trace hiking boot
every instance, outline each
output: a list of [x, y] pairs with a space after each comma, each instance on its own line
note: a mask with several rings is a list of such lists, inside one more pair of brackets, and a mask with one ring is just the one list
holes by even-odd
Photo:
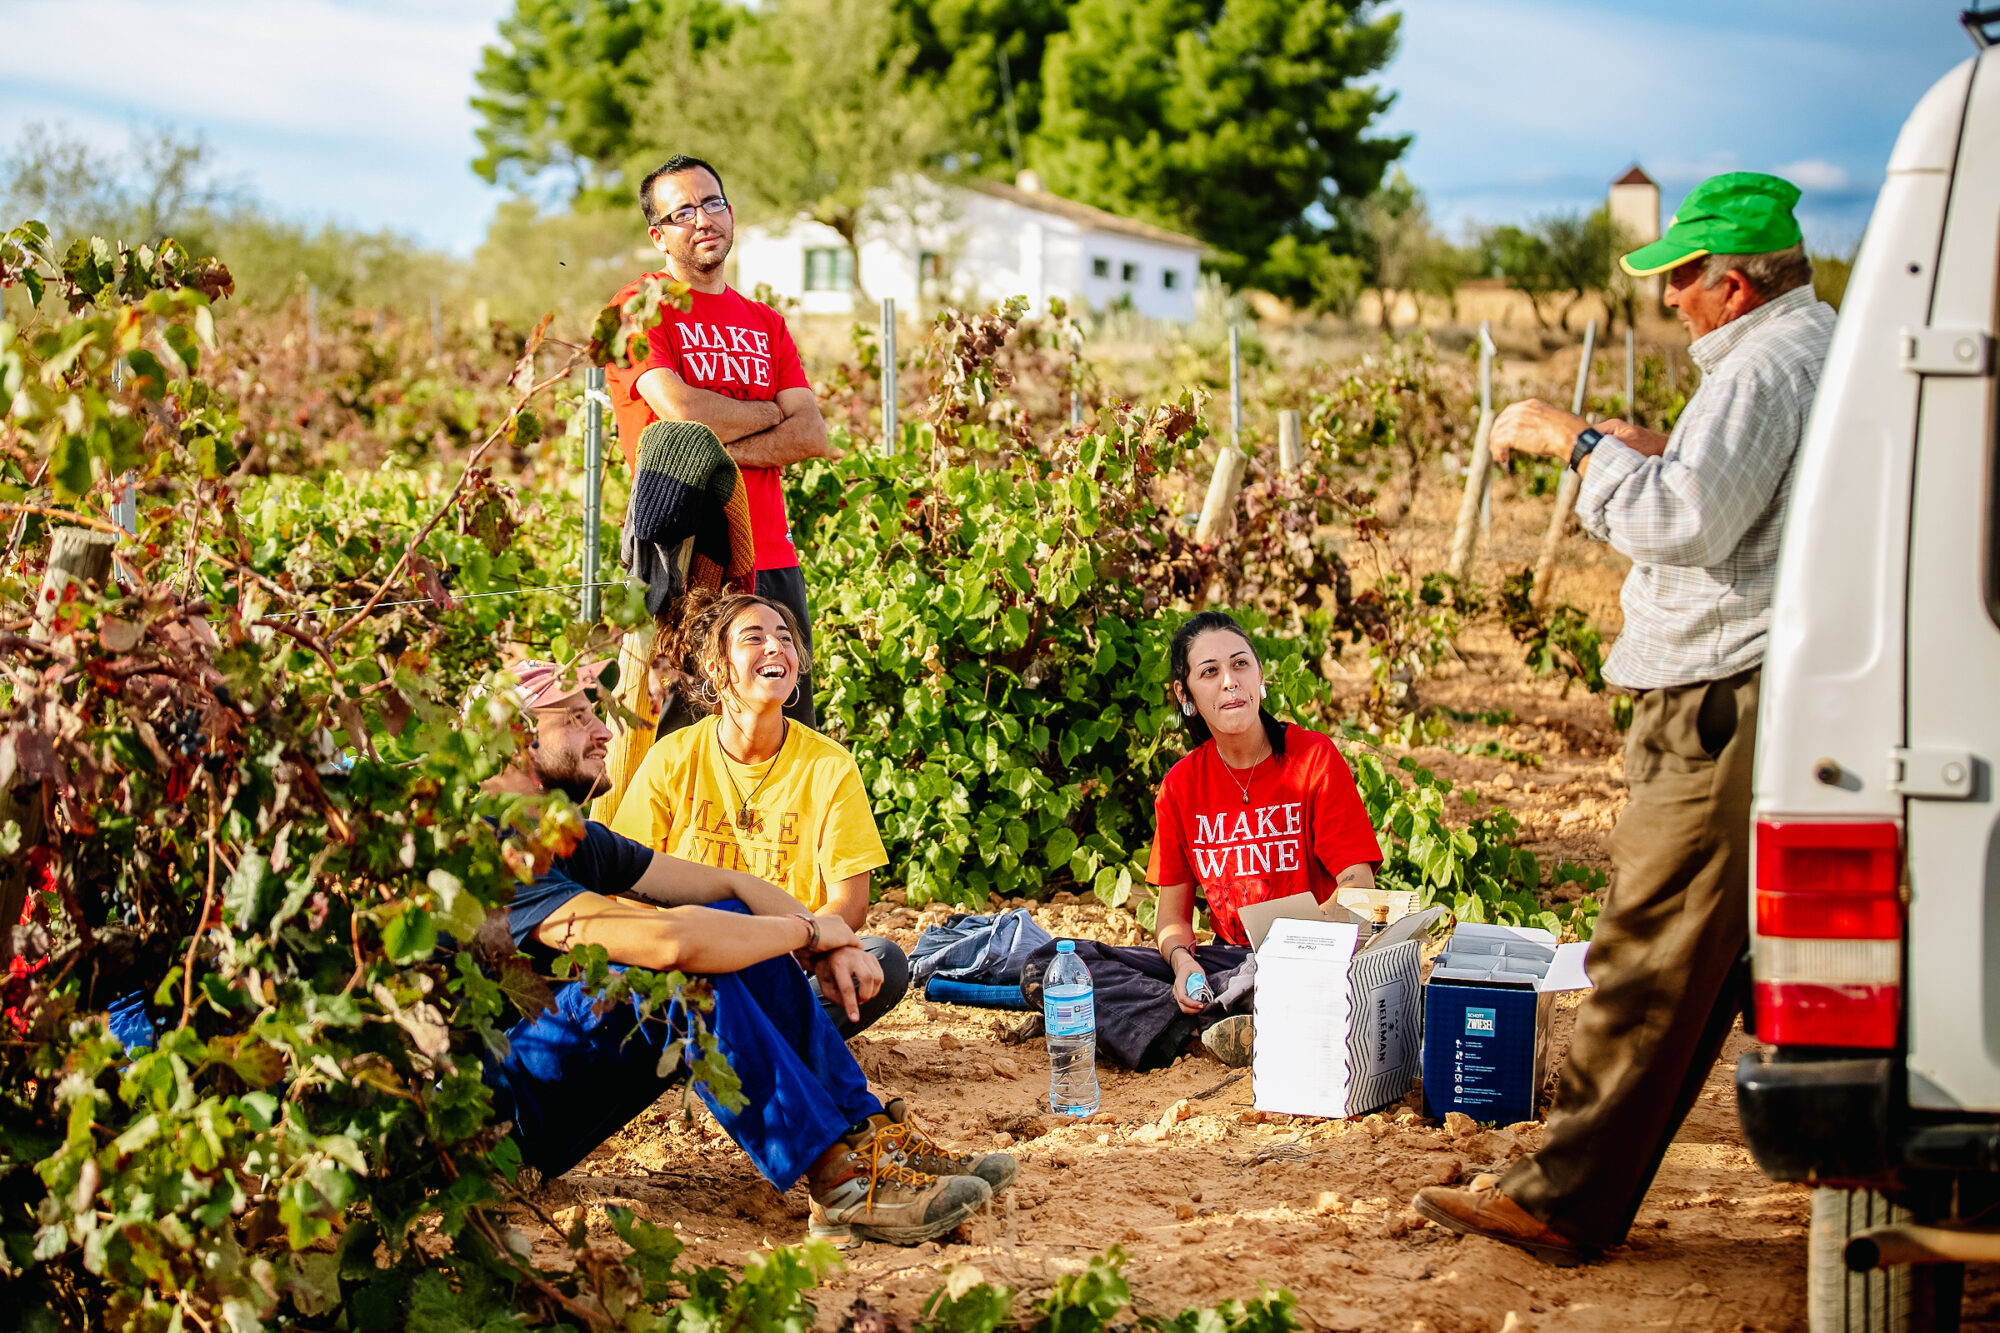
[[1226, 1066], [1234, 1068], [1249, 1067], [1252, 1062], [1254, 1035], [1254, 1016], [1245, 1014], [1227, 1017], [1204, 1030], [1200, 1038], [1203, 1047]]
[[934, 1140], [910, 1117], [906, 1102], [900, 1097], [887, 1101], [885, 1113], [869, 1118], [876, 1125], [884, 1155], [892, 1154], [899, 1163], [913, 1170], [940, 1177], [971, 1176], [983, 1181], [996, 1196], [1013, 1181], [1019, 1171], [1016, 1159], [1006, 1153], [988, 1153], [976, 1156], [968, 1153], [956, 1153]]
[[810, 1199], [810, 1235], [840, 1244], [851, 1238], [914, 1246], [947, 1233], [982, 1209], [992, 1197], [985, 1180], [969, 1175], [940, 1176], [913, 1170], [896, 1159], [903, 1137], [890, 1131], [900, 1128], [874, 1116], [865, 1125], [846, 1134], [807, 1171]]

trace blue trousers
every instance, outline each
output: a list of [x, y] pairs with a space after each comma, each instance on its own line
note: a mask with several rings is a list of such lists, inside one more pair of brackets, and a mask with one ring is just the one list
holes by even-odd
[[[701, 977], [713, 987], [714, 1007], [705, 1017], [748, 1102], [741, 1111], [728, 1111], [702, 1086], [696, 1090], [719, 1124], [773, 1186], [783, 1192], [850, 1127], [883, 1109], [796, 962], [781, 956], [735, 972]], [[507, 1033], [512, 1050], [504, 1062], [488, 1059], [485, 1070], [498, 1118], [513, 1120], [524, 1161], [551, 1179], [567, 1171], [687, 1076], [686, 1059], [665, 1079], [655, 1073], [662, 1052], [687, 1040], [686, 1015], [639, 1023], [634, 1005], [618, 1005], [599, 1015], [586, 987], [574, 982], [556, 988], [554, 1009], [518, 1024]]]

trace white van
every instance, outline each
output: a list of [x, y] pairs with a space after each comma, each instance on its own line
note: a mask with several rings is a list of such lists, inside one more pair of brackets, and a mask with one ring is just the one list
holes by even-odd
[[1782, 551], [1763, 690], [1754, 812], [1750, 1029], [1767, 1048], [1739, 1063], [1736, 1086], [1746, 1139], [1767, 1176], [1815, 1183], [1809, 1264], [1812, 1331], [1956, 1328], [1965, 1262], [2000, 1262], [2000, 796], [2000, 458], [1993, 344], [2000, 299], [2000, 45], [2000, 8], [1965, 16], [1980, 53], [1938, 81], [1904, 124], [1848, 287], [1805, 441]]

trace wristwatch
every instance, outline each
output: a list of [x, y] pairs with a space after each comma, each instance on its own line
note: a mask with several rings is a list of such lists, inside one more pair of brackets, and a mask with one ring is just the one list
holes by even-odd
[[1581, 464], [1602, 441], [1605, 437], [1602, 433], [1591, 427], [1586, 426], [1576, 437], [1567, 465], [1572, 470], [1579, 470]]

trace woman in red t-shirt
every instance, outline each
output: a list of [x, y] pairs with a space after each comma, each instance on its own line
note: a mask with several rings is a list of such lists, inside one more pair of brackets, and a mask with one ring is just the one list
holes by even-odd
[[[1260, 663], [1246, 633], [1230, 616], [1210, 611], [1195, 615], [1177, 632], [1170, 649], [1170, 689], [1196, 747], [1165, 776], [1156, 803], [1156, 829], [1148, 875], [1158, 892], [1156, 940], [1161, 957], [1173, 969], [1173, 998], [1183, 1014], [1199, 1014], [1205, 1006], [1188, 992], [1206, 987], [1204, 956], [1215, 950], [1211, 966], [1235, 967], [1249, 943], [1238, 912], [1246, 906], [1307, 891], [1323, 903], [1341, 887], [1372, 887], [1380, 848], [1349, 768], [1329, 736], [1278, 720], [1262, 707], [1265, 688]], [[1205, 1031], [1204, 1043], [1226, 1061], [1248, 1063], [1250, 1018], [1242, 1014]], [[1191, 917], [1197, 896], [1204, 898], [1216, 944], [1197, 950]]]
[[[1170, 650], [1171, 694], [1185, 718], [1196, 747], [1168, 773], [1161, 786], [1149, 878], [1158, 888], [1156, 950], [1077, 941], [1074, 948], [1092, 972], [1099, 1051], [1115, 1063], [1142, 1070], [1170, 1064], [1198, 1033], [1209, 1050], [1229, 1064], [1247, 1064], [1252, 1042], [1246, 996], [1252, 974], [1239, 971], [1251, 955], [1239, 912], [1246, 905], [1307, 891], [1323, 902], [1343, 885], [1370, 887], [1382, 854], [1351, 774], [1329, 736], [1275, 719], [1261, 705], [1264, 689], [1260, 664], [1244, 630], [1226, 614], [1203, 611], [1178, 630]], [[1039, 1008], [1039, 980], [1055, 947], [1053, 942], [1033, 954], [1024, 970], [1023, 993]], [[1191, 915], [1198, 891], [1205, 899], [1217, 942], [1196, 946]], [[1188, 982], [1198, 976], [1213, 997], [1205, 1002], [1188, 994]]]

